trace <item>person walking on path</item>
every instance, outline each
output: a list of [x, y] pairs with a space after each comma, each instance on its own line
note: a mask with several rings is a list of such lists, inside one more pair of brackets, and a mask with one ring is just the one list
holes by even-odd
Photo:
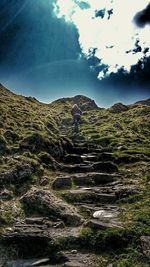
[[74, 128], [75, 133], [78, 133], [79, 131], [78, 124], [80, 123], [81, 119], [82, 112], [78, 105], [76, 104], [74, 104], [72, 108], [71, 112], [73, 119], [73, 120], [72, 124], [75, 125], [75, 130]]

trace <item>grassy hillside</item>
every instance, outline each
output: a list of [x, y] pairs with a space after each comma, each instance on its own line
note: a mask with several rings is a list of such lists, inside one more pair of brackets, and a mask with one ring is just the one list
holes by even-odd
[[[111, 152], [114, 158], [114, 162], [118, 167], [123, 185], [137, 186], [137, 193], [125, 197], [117, 202], [118, 206], [122, 209], [120, 219], [125, 227], [123, 232], [118, 232], [116, 236], [114, 231], [107, 231], [103, 236], [101, 232], [93, 232], [87, 228], [83, 229], [81, 234], [83, 243], [85, 242], [92, 249], [96, 247], [100, 238], [107, 244], [107, 239], [115, 237], [119, 235], [128, 238], [134, 237], [129, 247], [124, 248], [117, 254], [112, 251], [104, 251], [101, 256], [97, 256], [98, 266], [107, 266], [108, 261], [112, 261], [114, 266], [121, 267], [135, 266], [139, 267], [148, 266], [148, 259], [142, 251], [140, 243], [141, 236], [148, 236], [150, 231], [150, 209], [149, 200], [150, 178], [149, 174], [150, 167], [149, 163], [150, 157], [150, 106], [139, 103], [135, 105], [128, 106], [127, 111], [115, 112], [111, 109], [104, 109], [98, 108], [92, 100], [82, 96], [58, 100], [50, 104], [43, 104], [33, 98], [15, 95], [0, 84], [0, 184], [1, 188], [0, 193], [0, 232], [2, 233], [16, 221], [25, 218], [25, 211], [20, 201], [20, 197], [33, 187], [43, 188], [42, 181], [47, 178], [47, 188], [51, 191], [51, 184], [55, 177], [61, 173], [60, 163], [63, 161], [63, 157], [69, 153], [76, 142], [80, 145], [84, 143], [97, 149], [102, 152]], [[78, 103], [83, 111], [82, 120], [80, 127], [80, 137], [74, 137], [72, 133], [71, 116], [70, 112], [73, 103]]]

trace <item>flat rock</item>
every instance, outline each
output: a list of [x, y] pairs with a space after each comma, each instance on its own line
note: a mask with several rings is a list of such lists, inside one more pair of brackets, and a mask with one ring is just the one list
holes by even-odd
[[66, 225], [78, 226], [78, 225], [82, 224], [83, 220], [82, 216], [78, 214], [77, 210], [71, 206], [67, 204], [62, 200], [58, 198], [51, 192], [47, 190], [37, 189], [38, 188], [33, 188], [25, 194], [21, 199], [22, 202], [27, 206], [32, 207], [33, 210], [35, 210], [41, 214], [45, 216], [54, 216], [61, 219], [65, 222]]
[[110, 228], [122, 228], [120, 224], [115, 222], [108, 222], [96, 220], [92, 219], [94, 220], [90, 220], [85, 223], [84, 226], [97, 230], [104, 230]]

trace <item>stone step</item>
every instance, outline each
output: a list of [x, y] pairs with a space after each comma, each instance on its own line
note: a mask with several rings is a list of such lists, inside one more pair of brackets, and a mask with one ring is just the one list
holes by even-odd
[[[71, 228], [73, 227], [68, 227], [61, 229], [50, 228], [46, 230], [39, 231], [35, 226], [32, 228], [19, 228], [15, 226], [10, 229], [9, 230], [5, 229], [5, 233], [1, 234], [1, 244], [8, 250], [14, 247], [19, 259], [19, 255], [20, 257], [25, 259], [27, 257], [28, 259], [32, 258], [33, 259], [39, 257], [50, 257], [48, 262], [55, 266], [62, 266], [63, 263], [69, 260], [63, 255], [58, 255], [58, 251], [60, 250], [60, 244], [68, 244], [67, 246], [73, 249], [80, 246], [79, 238], [80, 234], [81, 228], [77, 227]], [[3, 266], [15, 266], [19, 267], [23, 266], [46, 266], [41, 261], [38, 265], [37, 260], [34, 260], [34, 265], [2, 265]], [[23, 262], [25, 264], [28, 262]], [[57, 243], [57, 248], [56, 246]]]
[[83, 163], [83, 159], [82, 159], [81, 155], [75, 154], [68, 154], [63, 158], [63, 162], [67, 163], [71, 163], [78, 164]]
[[111, 193], [102, 193], [93, 191], [89, 188], [81, 188], [83, 189], [73, 190], [66, 190], [66, 191], [61, 193], [62, 197], [67, 201], [71, 203], [76, 203], [80, 202], [85, 203], [111, 203], [115, 202], [116, 198], [115, 194]]
[[106, 152], [98, 153], [92, 152], [94, 153], [90, 153], [81, 155], [81, 157], [85, 162], [85, 160], [88, 161], [95, 161], [93, 162], [98, 161], [114, 161], [115, 157], [114, 157], [113, 153]]
[[83, 163], [94, 163], [100, 161], [114, 161], [115, 158], [112, 153], [104, 152], [102, 153], [98, 153], [100, 154], [95, 153], [91, 153], [81, 154], [82, 155], [78, 154], [68, 154], [63, 158], [63, 162], [66, 163], [78, 164]]
[[71, 172], [95, 172], [93, 171], [104, 172], [109, 173], [118, 172], [118, 170], [117, 165], [109, 161], [105, 162], [97, 162], [90, 164], [82, 164], [84, 163], [78, 164], [62, 164], [61, 163], [60, 168], [62, 171], [70, 173]]
[[117, 178], [121, 177], [119, 175], [94, 172], [90, 172], [92, 173], [82, 173], [74, 174], [66, 176], [62, 176], [55, 178], [55, 179], [52, 184], [52, 188], [56, 190], [61, 189], [68, 189], [72, 187], [74, 185], [82, 186], [86, 186], [88, 185], [90, 186], [101, 185], [109, 183], [109, 184], [113, 182], [118, 183]]
[[66, 227], [62, 229], [60, 228], [55, 228], [51, 227], [46, 229], [40, 229], [36, 226], [28, 227], [23, 225], [22, 227], [18, 227], [18, 225], [14, 225], [13, 227], [8, 229], [8, 231], [6, 227], [5, 233], [2, 234], [1, 237], [3, 243], [7, 243], [12, 244], [10, 243], [16, 244], [21, 243], [22, 245], [33, 244], [44, 243], [62, 238], [63, 240], [66, 239], [72, 238], [73, 239], [77, 239], [79, 236], [81, 228], [79, 227]]
[[87, 145], [81, 146], [75, 145], [75, 146], [70, 149], [69, 149], [68, 153], [79, 154], [79, 155], [91, 153], [101, 154], [102, 153], [109, 153], [113, 150], [111, 150], [107, 148], [101, 148], [91, 147]]

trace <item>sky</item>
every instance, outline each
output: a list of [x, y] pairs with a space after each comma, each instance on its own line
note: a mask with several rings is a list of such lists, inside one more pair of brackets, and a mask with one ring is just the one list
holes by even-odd
[[148, 0], [58, 0], [0, 0], [0, 82], [8, 88], [18, 94], [35, 97], [42, 102], [49, 103], [56, 99], [80, 94], [88, 96], [95, 100], [98, 105], [104, 107], [110, 106], [117, 102], [122, 102], [126, 104], [132, 103], [150, 97], [150, 4]]

